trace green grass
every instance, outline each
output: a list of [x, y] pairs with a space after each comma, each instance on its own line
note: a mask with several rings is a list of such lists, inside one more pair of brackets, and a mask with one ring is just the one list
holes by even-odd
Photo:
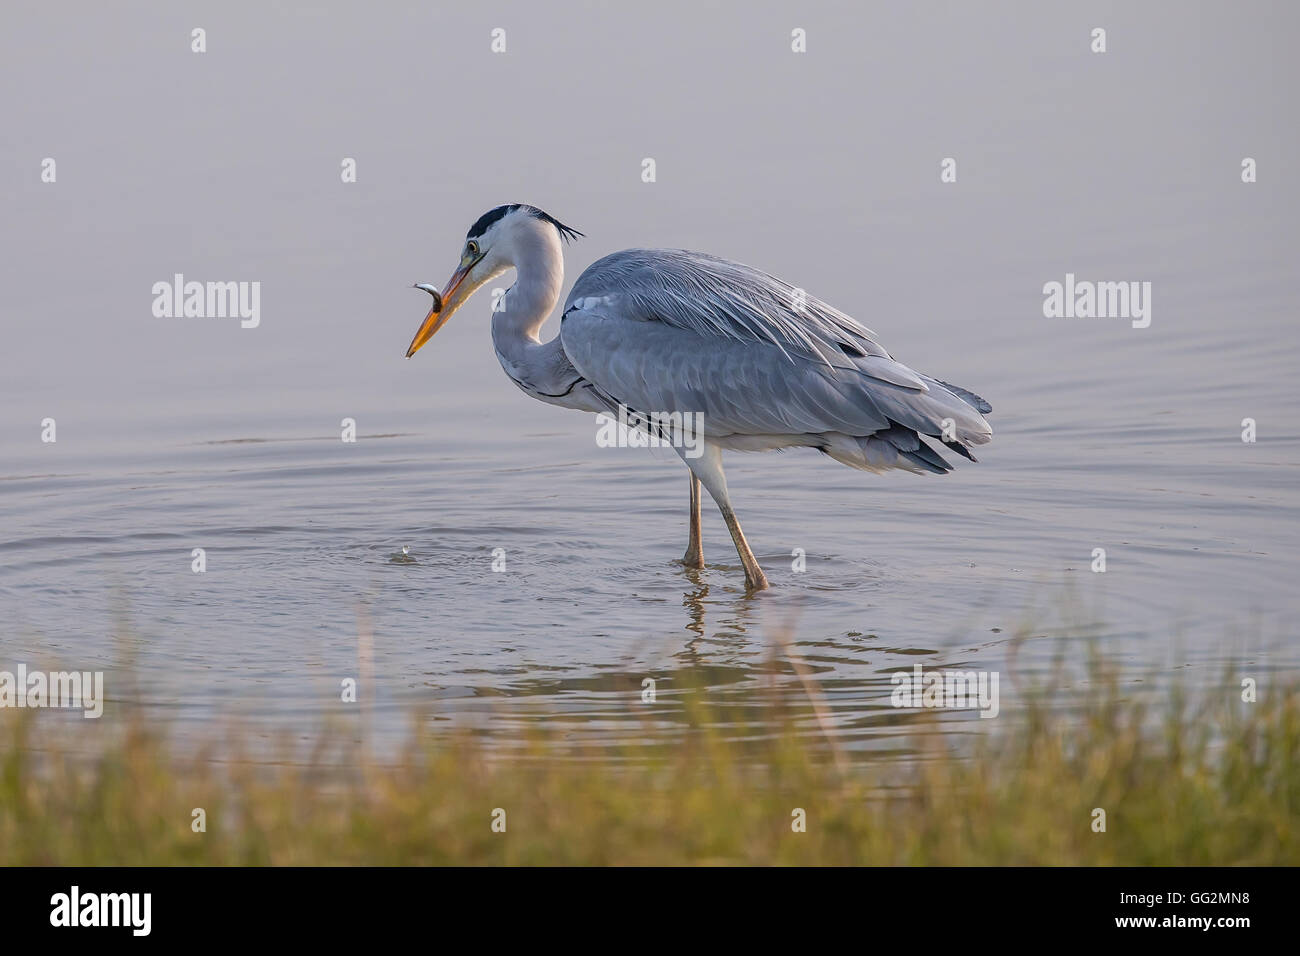
[[[742, 718], [710, 710], [699, 691], [681, 693], [681, 725], [657, 746], [626, 754], [575, 754], [547, 720], [507, 748], [470, 733], [418, 730], [400, 758], [372, 763], [346, 733], [325, 734], [312, 753], [250, 757], [244, 735], [232, 730], [196, 752], [169, 742], [164, 729], [135, 723], [98, 735], [88, 756], [85, 734], [47, 712], [0, 712], [0, 862], [7, 864], [171, 865], [352, 864], [1300, 864], [1300, 712], [1294, 687], [1261, 689], [1258, 703], [1243, 703], [1231, 686], [1218, 705], [1186, 706], [1176, 695], [1162, 714], [1124, 696], [1113, 679], [1090, 680], [1091, 697], [1066, 715], [1037, 697], [984, 733], [958, 733], [961, 722], [924, 723], [910, 761], [840, 753], [795, 728], [799, 715], [774, 695], [749, 702]], [[792, 809], [806, 810], [807, 832], [791, 832]], [[206, 809], [207, 832], [192, 832], [192, 809]], [[493, 808], [506, 811], [506, 833], [492, 832]], [[1106, 833], [1092, 831], [1092, 810], [1106, 810]], [[768, 733], [735, 734], [735, 719]]]

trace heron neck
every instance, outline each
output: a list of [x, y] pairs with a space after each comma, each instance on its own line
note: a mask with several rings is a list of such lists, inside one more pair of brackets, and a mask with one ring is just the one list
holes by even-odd
[[541, 345], [539, 331], [559, 300], [563, 279], [563, 264], [561, 254], [543, 244], [530, 250], [531, 255], [521, 256], [516, 263], [517, 280], [501, 299], [492, 317], [492, 331], [494, 344], [499, 355], [513, 364], [523, 366], [529, 363], [531, 351]]

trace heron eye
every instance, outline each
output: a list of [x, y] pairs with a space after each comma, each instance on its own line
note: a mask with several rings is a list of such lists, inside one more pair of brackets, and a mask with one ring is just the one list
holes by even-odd
[[469, 255], [477, 255], [479, 251], [478, 243], [472, 240], [467, 243], [466, 250]]

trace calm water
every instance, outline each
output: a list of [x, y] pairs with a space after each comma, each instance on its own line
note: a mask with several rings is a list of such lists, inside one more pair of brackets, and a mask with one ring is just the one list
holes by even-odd
[[[493, 727], [544, 713], [606, 740], [627, 737], [644, 677], [658, 678], [668, 720], [673, 686], [691, 678], [741, 702], [771, 675], [792, 695], [803, 694], [788, 662], [796, 656], [829, 699], [834, 731], [856, 746], [888, 746], [907, 717], [889, 706], [889, 673], [903, 665], [1007, 670], [1019, 631], [1018, 670], [1041, 674], [1064, 639], [1079, 656], [1090, 641], [1132, 681], [1175, 675], [1204, 688], [1231, 671], [1264, 679], [1297, 669], [1300, 357], [1294, 290], [1298, 188], [1282, 169], [1299, 148], [1279, 35], [1294, 35], [1296, 15], [1174, 17], [1157, 7], [1111, 15], [1112, 53], [1089, 55], [1080, 18], [1017, 6], [1003, 24], [958, 8], [937, 20], [901, 9], [849, 31], [828, 11], [808, 19], [809, 54], [790, 54], [788, 14], [758, 5], [744, 16], [666, 6], [637, 16], [638, 47], [613, 42], [629, 24], [574, 6], [563, 16], [507, 7], [512, 52], [493, 58], [485, 24], [457, 13], [213, 14], [207, 55], [188, 52], [189, 20], [89, 12], [76, 29], [33, 9], [0, 42], [5, 122], [4, 346], [0, 367], [0, 664], [107, 669], [110, 709], [141, 705], [196, 731], [227, 712], [300, 733], [342, 710], [339, 681], [363, 673], [376, 737], [398, 740], [412, 705]], [[568, 254], [569, 282], [593, 259], [625, 245], [684, 245], [738, 258], [785, 276], [860, 318], [902, 362], [987, 396], [995, 442], [947, 478], [862, 475], [809, 452], [729, 457], [733, 499], [774, 589], [751, 598], [717, 511], [705, 506], [706, 571], [684, 571], [687, 474], [671, 452], [597, 448], [594, 418], [532, 403], [504, 378], [491, 353], [486, 292], [409, 363], [401, 357], [427, 301], [409, 283], [445, 280], [467, 225], [493, 204], [530, 200], [588, 233]], [[178, 271], [193, 279], [262, 282], [261, 327], [241, 330], [236, 319], [155, 319], [150, 288]], [[1069, 272], [1085, 279], [1153, 282], [1153, 321], [1043, 318], [1041, 286]], [[482, 115], [432, 108], [471, 76]], [[698, 68], [685, 78], [658, 69], [662, 49]], [[939, 185], [938, 159], [958, 158], [958, 183]], [[342, 156], [358, 158], [358, 183], [339, 183]], [[1258, 158], [1260, 182], [1240, 183], [1239, 161]], [[57, 157], [58, 182], [39, 182], [39, 160]], [[657, 157], [659, 181], [640, 182], [641, 157]], [[342, 418], [356, 418], [359, 441], [340, 441]], [[57, 443], [40, 442], [43, 418], [57, 419]], [[207, 572], [191, 573], [191, 549], [206, 549]], [[1240, 440], [1245, 417], [1257, 420], [1258, 442]], [[1090, 571], [1096, 547], [1107, 549], [1107, 572]]]

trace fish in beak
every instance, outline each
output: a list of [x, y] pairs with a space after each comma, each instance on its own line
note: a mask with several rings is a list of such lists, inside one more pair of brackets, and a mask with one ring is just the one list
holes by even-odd
[[413, 287], [427, 291], [433, 298], [431, 309], [419, 327], [406, 352], [406, 357], [410, 358], [447, 322], [463, 302], [464, 297], [457, 295], [474, 265], [482, 258], [481, 253], [477, 258], [463, 257], [461, 263], [440, 293], [431, 283], [420, 283]]

